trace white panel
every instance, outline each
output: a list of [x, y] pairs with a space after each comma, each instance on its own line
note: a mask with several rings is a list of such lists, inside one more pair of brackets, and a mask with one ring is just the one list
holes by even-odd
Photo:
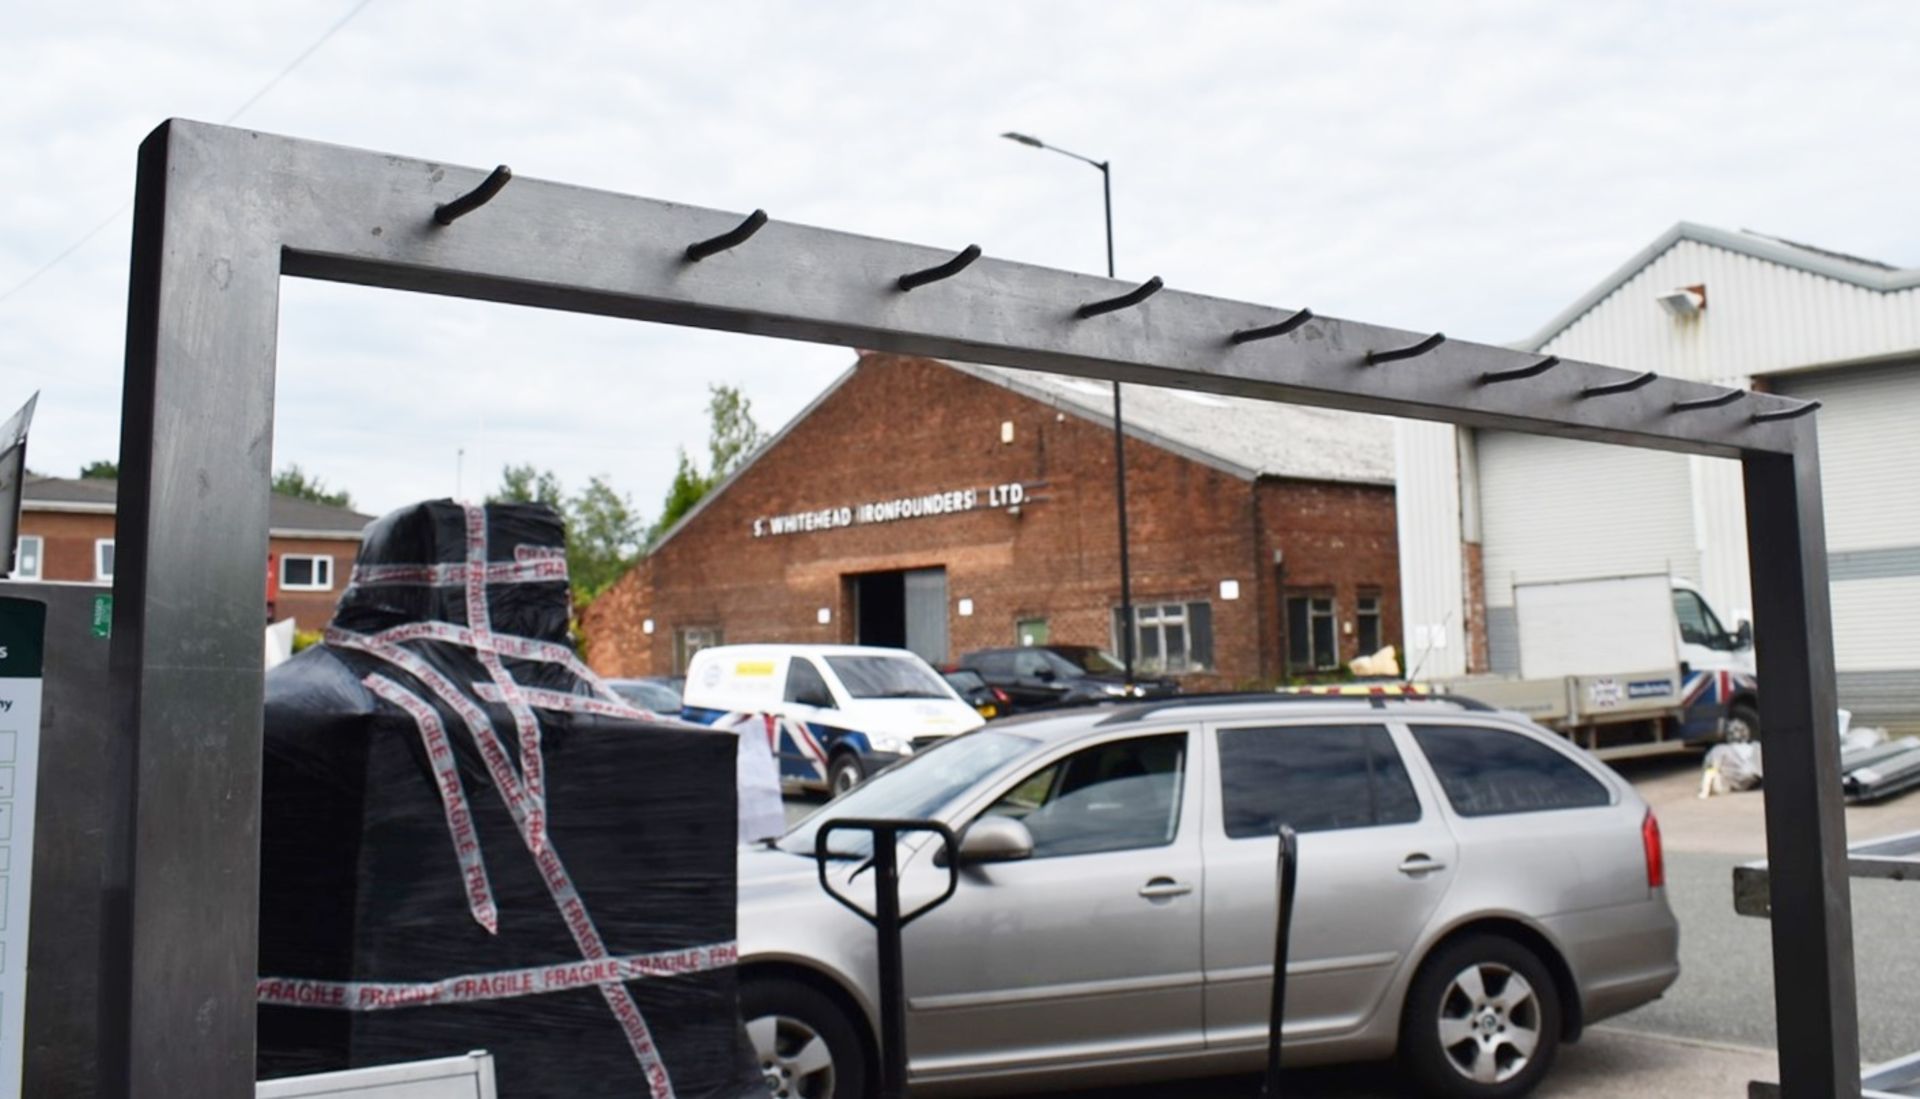
[[1853, 672], [1920, 668], [1920, 631], [1915, 624], [1920, 618], [1920, 576], [1835, 582], [1831, 587], [1837, 669], [1842, 672]]
[[1698, 579], [1699, 558], [1694, 531], [1690, 468], [1686, 456], [1648, 450], [1501, 432], [1480, 432], [1479, 451], [1487, 606], [1512, 606], [1512, 584], [1655, 573]]
[[1743, 474], [1739, 463], [1733, 460], [1690, 456], [1689, 461], [1693, 498], [1696, 545], [1700, 555], [1700, 587], [1707, 600], [1730, 630], [1737, 619], [1752, 619], [1751, 583], [1746, 541]]
[[1920, 545], [1920, 361], [1870, 369], [1839, 371], [1780, 380], [1779, 390], [1797, 397], [1820, 400], [1824, 407], [1817, 413], [1829, 552]]
[[1666, 574], [1564, 583], [1523, 584], [1514, 589], [1520, 647], [1520, 675], [1529, 679], [1674, 667], [1677, 663], [1672, 587]]
[[1423, 677], [1451, 677], [1465, 674], [1466, 649], [1462, 629], [1463, 587], [1458, 456], [1453, 426], [1395, 419], [1396, 465], [1396, 502], [1402, 611], [1404, 668]]

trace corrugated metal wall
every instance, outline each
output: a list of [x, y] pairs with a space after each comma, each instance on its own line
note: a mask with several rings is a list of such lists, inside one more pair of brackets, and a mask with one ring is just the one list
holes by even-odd
[[1462, 629], [1464, 599], [1461, 545], [1460, 487], [1455, 428], [1451, 425], [1395, 419], [1396, 461], [1396, 499], [1403, 620], [1403, 668], [1425, 677], [1460, 676], [1466, 672], [1467, 640]]

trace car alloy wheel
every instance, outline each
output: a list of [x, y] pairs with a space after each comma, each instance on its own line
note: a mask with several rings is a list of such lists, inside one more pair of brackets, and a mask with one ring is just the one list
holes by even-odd
[[1759, 723], [1757, 714], [1752, 707], [1745, 704], [1737, 704], [1730, 709], [1724, 725], [1724, 741], [1731, 744], [1742, 744], [1758, 741]]
[[1531, 984], [1520, 973], [1500, 963], [1483, 962], [1468, 966], [1453, 978], [1442, 995], [1437, 1021], [1439, 1042], [1450, 1064], [1464, 1077], [1481, 1085], [1502, 1084], [1524, 1072], [1540, 1042], [1542, 1021], [1539, 1001]]
[[829, 779], [830, 795], [836, 797], [846, 794], [858, 786], [864, 777], [864, 770], [858, 758], [851, 755], [843, 754], [835, 758], [829, 769]]
[[777, 1099], [828, 1099], [835, 1094], [835, 1065], [827, 1040], [804, 1021], [784, 1015], [767, 1015], [750, 1020], [746, 1028], [770, 1094]]

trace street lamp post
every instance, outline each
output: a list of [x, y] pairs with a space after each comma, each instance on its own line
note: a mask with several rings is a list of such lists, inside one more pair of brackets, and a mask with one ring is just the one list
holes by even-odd
[[[1130, 688], [1134, 680], [1136, 626], [1131, 595], [1128, 525], [1126, 507], [1127, 481], [1124, 442], [1121, 384], [1117, 380], [1112, 383], [1116, 486], [1116, 502], [1122, 618], [1121, 641], [1125, 681]], [[1046, 143], [1030, 135], [1008, 131], [1000, 136], [1024, 145], [1065, 155], [1097, 168], [1102, 176], [1108, 277], [1113, 278], [1115, 274], [1110, 162], [1090, 158]]]

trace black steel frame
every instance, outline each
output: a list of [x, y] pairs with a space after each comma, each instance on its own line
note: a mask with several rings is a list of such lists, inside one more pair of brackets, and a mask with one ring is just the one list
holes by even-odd
[[[1776, 990], [1782, 1082], [1790, 1096], [1855, 1096], [1860, 1086], [1825, 548], [1814, 418], [1798, 403], [1770, 394], [1703, 408], [1724, 389], [1660, 377], [1627, 389], [1628, 372], [1570, 360], [1523, 382], [1482, 384], [1539, 364], [1538, 356], [1449, 338], [1406, 363], [1369, 368], [1383, 353], [1425, 344], [1431, 335], [1318, 316], [1271, 338], [1235, 342], [1234, 333], [1281, 331], [1297, 311], [1165, 290], [1091, 324], [1075, 311], [1135, 289], [1113, 280], [982, 257], [951, 278], [902, 294], [899, 277], [943, 265], [953, 253], [740, 215], [205, 124], [170, 120], [140, 147], [129, 302], [111, 676], [117, 715], [138, 746], [126, 780], [135, 791], [132, 850], [131, 986], [107, 992], [106, 1011], [126, 1014], [132, 1095], [242, 1099], [252, 1093], [262, 715], [260, 562], [265, 561], [279, 280], [294, 276], [970, 361], [1743, 460], [1763, 699]], [[487, 185], [480, 202], [454, 203]]]

